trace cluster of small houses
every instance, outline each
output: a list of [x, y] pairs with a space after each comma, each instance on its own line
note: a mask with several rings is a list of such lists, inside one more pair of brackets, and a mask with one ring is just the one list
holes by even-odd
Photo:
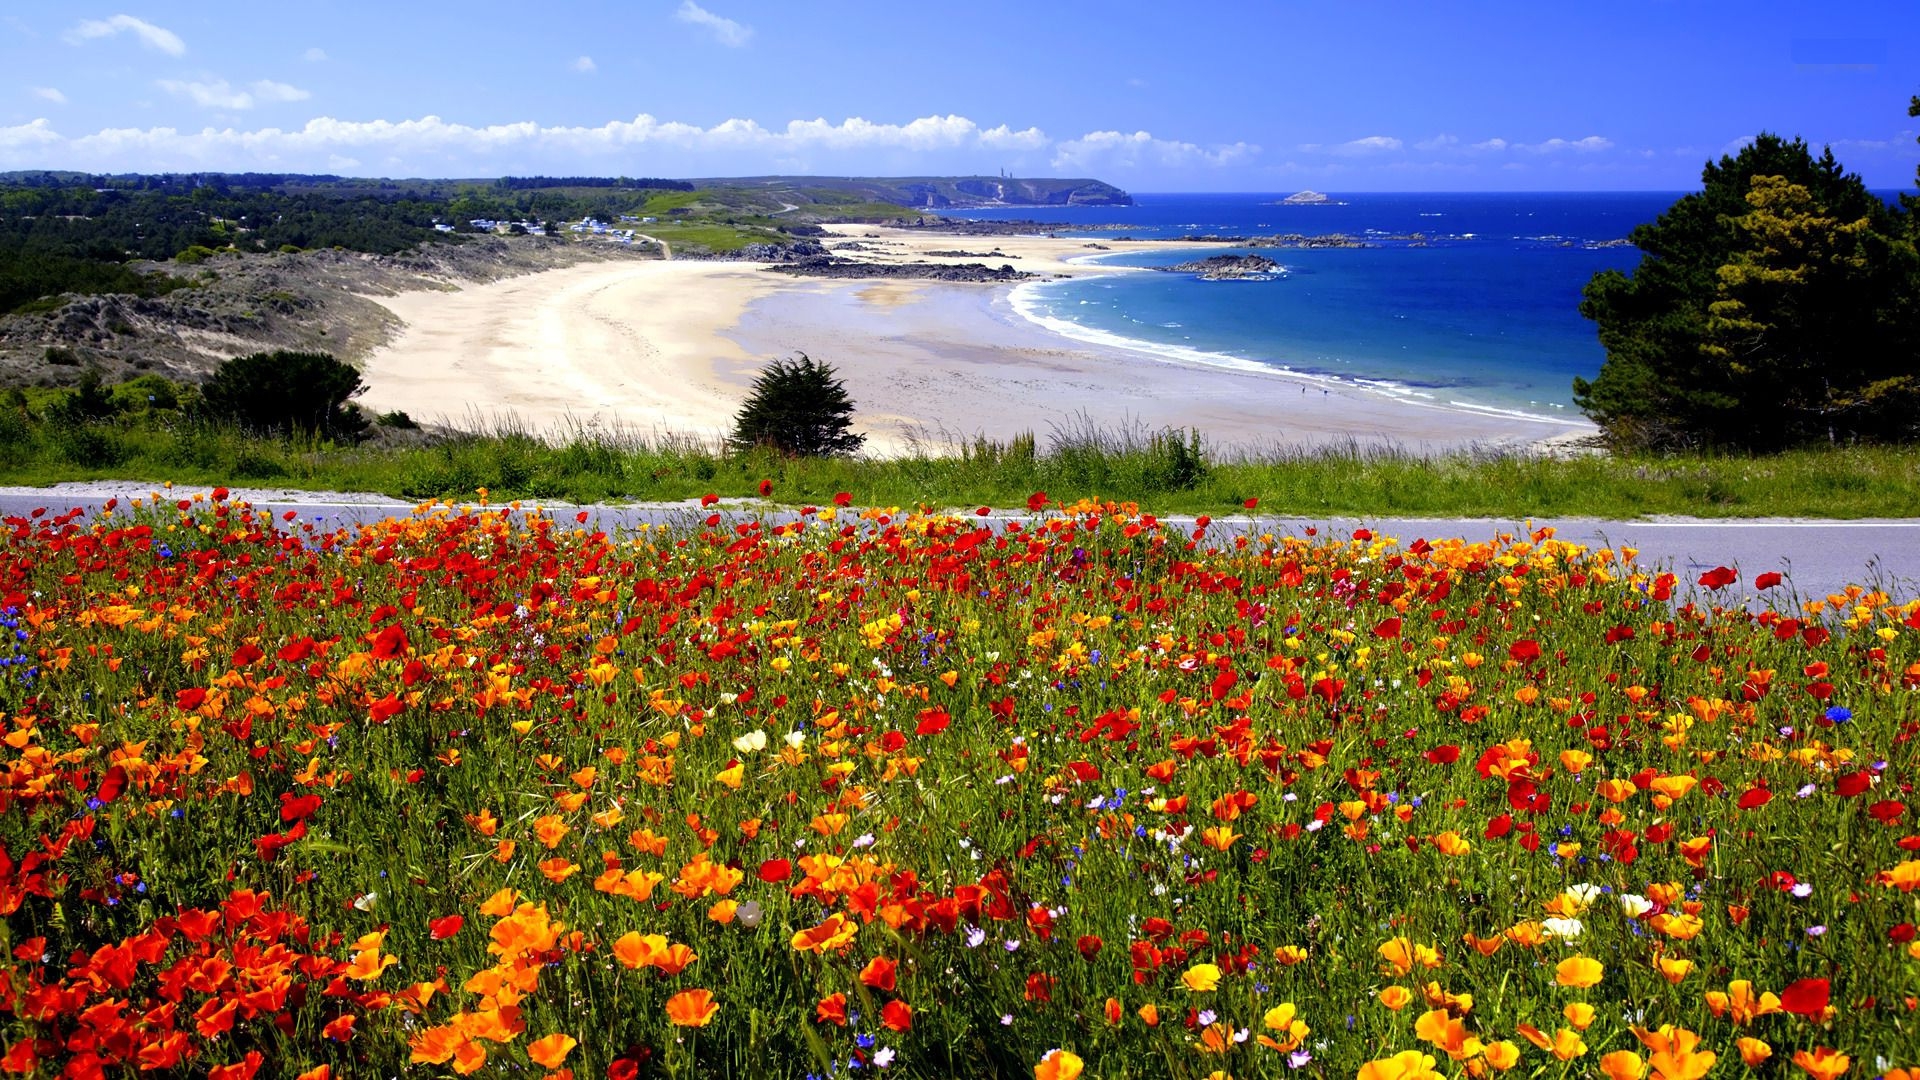
[[[631, 244], [637, 239], [634, 229], [624, 229], [589, 217], [566, 227], [568, 232], [606, 238], [609, 242]], [[470, 228], [477, 232], [510, 234], [516, 226], [528, 235], [547, 236], [547, 229], [540, 223], [529, 221], [510, 221], [481, 218], [468, 221]], [[619, 223], [650, 224], [657, 222], [657, 218], [632, 215], [620, 215]], [[433, 225], [437, 232], [455, 232], [454, 224], [437, 222]]]

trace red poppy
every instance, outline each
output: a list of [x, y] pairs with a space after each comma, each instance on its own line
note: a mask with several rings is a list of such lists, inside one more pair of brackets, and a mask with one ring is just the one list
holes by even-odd
[[758, 494], [762, 497], [766, 497], [771, 495], [773, 488], [773, 482], [769, 479], [762, 479], [758, 485]]
[[398, 623], [391, 623], [375, 636], [371, 652], [375, 660], [386, 660], [398, 658], [404, 654], [408, 645], [406, 630]]
[[457, 934], [464, 927], [464, 917], [458, 914], [454, 914], [429, 921], [430, 938], [436, 941], [445, 940]]
[[1754, 587], [1759, 590], [1764, 590], [1779, 586], [1783, 580], [1783, 576], [1778, 572], [1766, 572], [1757, 576], [1754, 581]]
[[853, 496], [848, 492], [843, 491], [835, 494], [832, 501], [836, 507], [846, 507], [850, 506], [853, 500]]
[[951, 722], [951, 717], [944, 708], [937, 706], [922, 710], [918, 714], [915, 733], [919, 735], [930, 735], [937, 734], [945, 730]]
[[712, 493], [708, 493], [701, 496], [700, 501], [701, 508], [711, 507], [719, 502], [719, 495]]
[[884, 1026], [896, 1032], [906, 1032], [912, 1028], [913, 1012], [911, 1007], [901, 1000], [890, 1001], [882, 1008], [881, 1019]]
[[1830, 984], [1828, 979], [1801, 979], [1788, 987], [1780, 993], [1781, 1007], [1784, 1011], [1812, 1017], [1820, 1015], [1829, 1006]]
[[1028, 496], [1027, 507], [1030, 512], [1037, 512], [1043, 509], [1049, 501], [1047, 494], [1043, 491], [1037, 491]]
[[789, 860], [781, 858], [767, 860], [760, 865], [757, 871], [757, 876], [763, 881], [769, 883], [777, 883], [787, 881], [792, 876], [792, 865]]
[[1246, 499], [1243, 504], [1245, 509], [1252, 510], [1256, 509], [1260, 500], [1256, 497]]
[[322, 796], [314, 794], [299, 796], [284, 792], [279, 796], [281, 821], [292, 822], [305, 818], [317, 811], [323, 802]]
[[1725, 566], [1717, 566], [1702, 574], [1698, 580], [1698, 584], [1712, 590], [1717, 590], [1737, 582], [1739, 578], [1738, 572]]

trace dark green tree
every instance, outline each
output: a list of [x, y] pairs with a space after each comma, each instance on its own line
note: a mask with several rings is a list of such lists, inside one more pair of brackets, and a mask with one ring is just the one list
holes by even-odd
[[1814, 441], [1901, 441], [1920, 434], [1920, 261], [1903, 215], [1869, 192], [1857, 175], [1846, 173], [1828, 150], [1816, 159], [1803, 141], [1763, 134], [1743, 150], [1705, 167], [1702, 191], [1685, 197], [1630, 237], [1645, 256], [1630, 277], [1614, 270], [1596, 275], [1586, 288], [1580, 312], [1595, 321], [1608, 357], [1595, 380], [1575, 379], [1574, 400], [1622, 448], [1708, 447], [1768, 450]]
[[750, 396], [737, 413], [730, 443], [739, 449], [765, 447], [796, 456], [831, 456], [853, 453], [863, 445], [865, 436], [851, 431], [853, 404], [831, 365], [816, 361], [803, 353], [795, 359], [773, 361], [754, 381]]
[[223, 362], [201, 391], [203, 410], [213, 419], [232, 422], [252, 431], [276, 435], [312, 435], [349, 439], [359, 437], [368, 423], [349, 399], [366, 390], [356, 369], [326, 353], [275, 351], [238, 357]]

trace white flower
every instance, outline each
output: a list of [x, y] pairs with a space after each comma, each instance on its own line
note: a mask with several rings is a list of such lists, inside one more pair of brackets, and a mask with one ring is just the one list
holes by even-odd
[[806, 738], [805, 733], [797, 730], [788, 733], [785, 737], [785, 741], [790, 748], [799, 749], [803, 744]]
[[896, 1051], [891, 1047], [882, 1047], [873, 1056], [873, 1062], [877, 1067], [886, 1068], [893, 1062]]
[[1570, 940], [1579, 936], [1583, 929], [1582, 921], [1572, 918], [1548, 918], [1543, 921], [1543, 927], [1548, 934], [1566, 940]]
[[1589, 883], [1581, 883], [1569, 887], [1565, 892], [1577, 900], [1583, 905], [1590, 905], [1601, 895], [1602, 891], [1600, 887]]
[[1645, 897], [1636, 894], [1626, 893], [1618, 895], [1617, 900], [1624, 914], [1629, 918], [1637, 918], [1652, 910], [1654, 904]]
[[353, 906], [358, 910], [364, 912], [371, 911], [374, 907], [378, 898], [377, 892], [370, 892], [356, 897], [352, 902]]
[[766, 731], [757, 729], [741, 735], [732, 740], [732, 745], [740, 752], [753, 752], [765, 749], [767, 742]]
[[983, 944], [986, 938], [985, 931], [981, 928], [976, 927], [968, 931], [965, 941], [966, 945], [970, 948], [976, 948]]

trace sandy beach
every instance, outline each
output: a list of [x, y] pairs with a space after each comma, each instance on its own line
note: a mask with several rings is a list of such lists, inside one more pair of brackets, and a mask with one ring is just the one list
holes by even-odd
[[[374, 298], [407, 324], [395, 339], [366, 358], [364, 407], [465, 427], [508, 419], [549, 435], [590, 424], [653, 434], [722, 436], [762, 364], [799, 351], [834, 364], [847, 385], [872, 454], [895, 454], [980, 435], [1002, 439], [1030, 430], [1041, 437], [1084, 416], [1104, 426], [1194, 427], [1220, 449], [1387, 441], [1412, 450], [1441, 451], [1477, 445], [1523, 446], [1587, 434], [1583, 423], [1481, 413], [1411, 402], [1356, 387], [1180, 362], [1150, 352], [1088, 343], [1055, 333], [1022, 317], [1008, 298], [1014, 286], [887, 280], [819, 280], [769, 273], [754, 263], [678, 261], [588, 263], [445, 292], [428, 290]], [[1070, 262], [1095, 253], [1085, 239], [937, 234], [843, 225], [830, 245], [856, 240], [870, 261], [1001, 262], [1046, 276], [1142, 272]], [[927, 252], [958, 250], [970, 257], [938, 257]], [[1154, 242], [1110, 242], [1115, 251]]]

